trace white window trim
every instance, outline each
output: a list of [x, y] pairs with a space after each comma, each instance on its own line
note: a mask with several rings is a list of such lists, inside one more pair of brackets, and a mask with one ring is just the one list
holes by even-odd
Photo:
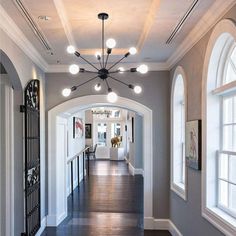
[[217, 95], [232, 96], [230, 95], [235, 94], [236, 90], [236, 81], [233, 81], [229, 83], [221, 86], [222, 87], [217, 88], [214, 90], [212, 92], [213, 95]]
[[[219, 79], [217, 76], [219, 71], [222, 77], [224, 72], [220, 66], [222, 58], [219, 57], [214, 63], [215, 68], [209, 68], [210, 61], [213, 50], [216, 43], [220, 36], [224, 34], [225, 38], [229, 36], [233, 37], [234, 41], [236, 41], [236, 25], [232, 20], [228, 19], [224, 19], [217, 24], [212, 33], [210, 38], [205, 56], [203, 71], [202, 86], [202, 121], [202, 216], [206, 219], [222, 232], [226, 235], [232, 236], [236, 234], [236, 219], [232, 217], [223, 211], [218, 208], [214, 206], [209, 205], [207, 197], [207, 193], [209, 182], [208, 183], [209, 174], [207, 171], [208, 167], [207, 150], [207, 110], [208, 84], [210, 79], [216, 78], [219, 83]], [[220, 94], [220, 91], [214, 91], [219, 94]], [[226, 43], [230, 43], [229, 41]]]
[[173, 145], [174, 147], [173, 140], [173, 133], [174, 135], [173, 128], [174, 124], [173, 117], [173, 108], [174, 110], [173, 103], [173, 99], [175, 86], [177, 78], [180, 74], [182, 76], [184, 84], [185, 104], [185, 121], [187, 121], [187, 98], [186, 91], [187, 93], [186, 82], [186, 78], [185, 73], [182, 67], [178, 66], [175, 71], [173, 78], [171, 92], [171, 136], [171, 170], [170, 187], [173, 192], [174, 192], [184, 200], [186, 201], [187, 199], [187, 168], [185, 163], [185, 183], [183, 184], [174, 182], [174, 175], [173, 177], [174, 169], [174, 164], [173, 162], [174, 158], [174, 154]]
[[[232, 217], [236, 222], [236, 213], [230, 209], [219, 203], [219, 200], [217, 203], [219, 209], [226, 213], [226, 214], [228, 213], [231, 219]], [[235, 156], [236, 154], [236, 152], [230, 151], [217, 151], [217, 162], [219, 163], [220, 154], [233, 155]], [[228, 179], [229, 180], [225, 179], [219, 177], [219, 170], [220, 168], [218, 164], [218, 171], [217, 169], [218, 173], [217, 178], [218, 182], [220, 180], [226, 181], [224, 182], [230, 183], [235, 185], [235, 183], [234, 183]], [[218, 183], [217, 184], [218, 186]]]

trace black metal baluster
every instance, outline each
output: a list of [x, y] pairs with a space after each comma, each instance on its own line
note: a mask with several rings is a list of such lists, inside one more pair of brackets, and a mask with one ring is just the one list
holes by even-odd
[[79, 160], [79, 156], [77, 156], [77, 168], [78, 182], [78, 186], [79, 188], [80, 176], [80, 172], [79, 167], [80, 169]]
[[83, 153], [83, 180], [84, 182], [85, 174], [84, 170], [85, 168], [85, 162], [84, 157], [85, 159], [84, 151]]
[[[87, 175], [89, 178], [89, 169], [90, 167], [89, 166], [90, 162], [89, 153], [87, 156]], [[85, 155], [86, 155], [86, 154], [85, 153]]]
[[71, 193], [73, 197], [73, 161], [71, 161]]

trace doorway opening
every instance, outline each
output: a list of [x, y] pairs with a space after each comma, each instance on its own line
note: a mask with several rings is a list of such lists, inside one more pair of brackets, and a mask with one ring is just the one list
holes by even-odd
[[[111, 104], [107, 103], [106, 96], [104, 95], [90, 95], [92, 96], [79, 97], [63, 103], [52, 109], [48, 112], [48, 171], [48, 181], [48, 210], [49, 210], [47, 218], [48, 226], [58, 226], [67, 215], [67, 194], [62, 194], [67, 192], [66, 181], [65, 155], [61, 155], [62, 150], [58, 151], [57, 148], [57, 141], [56, 137], [58, 137], [57, 120], [62, 125], [60, 133], [63, 129], [63, 118], [69, 114], [75, 114], [80, 111], [87, 110], [98, 107], [111, 107]], [[143, 150], [143, 165], [144, 187], [144, 199], [143, 203], [144, 209], [144, 228], [147, 227], [145, 222], [153, 217], [153, 210], [152, 203], [153, 205], [152, 182], [152, 160], [153, 156], [152, 149], [153, 144], [152, 133], [152, 111], [147, 107], [130, 99], [119, 97], [118, 101], [115, 106], [117, 108], [129, 110], [141, 116], [143, 120], [143, 128], [142, 126], [143, 138], [142, 146]], [[114, 128], [119, 132], [119, 125], [113, 125], [119, 123], [117, 122], [110, 126]], [[101, 136], [101, 132], [97, 130], [96, 132]], [[109, 128], [112, 135], [112, 128]], [[104, 139], [104, 130], [103, 132], [103, 141]], [[63, 152], [66, 153], [66, 147]]]
[[0, 142], [0, 183], [1, 187], [0, 192], [0, 235], [10, 235], [8, 236], [18, 235], [23, 231], [24, 223], [24, 217], [23, 182], [22, 172], [18, 170], [23, 168], [23, 121], [22, 116], [19, 111], [19, 106], [22, 102], [23, 98], [21, 82], [17, 72], [10, 58], [0, 49], [0, 111], [1, 115], [0, 120], [0, 131], [1, 135]]

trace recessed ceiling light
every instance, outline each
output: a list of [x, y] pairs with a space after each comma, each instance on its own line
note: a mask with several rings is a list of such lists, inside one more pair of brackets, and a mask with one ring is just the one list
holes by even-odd
[[43, 15], [38, 16], [38, 19], [41, 20], [47, 21], [51, 20], [51, 17]]

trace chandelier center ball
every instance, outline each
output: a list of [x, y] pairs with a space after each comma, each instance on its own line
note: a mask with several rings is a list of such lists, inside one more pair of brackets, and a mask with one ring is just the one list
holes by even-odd
[[107, 79], [109, 72], [107, 69], [103, 68], [98, 71], [99, 77], [103, 80]]
[[106, 13], [99, 13], [98, 15], [98, 19], [105, 20], [109, 18], [109, 15]]

